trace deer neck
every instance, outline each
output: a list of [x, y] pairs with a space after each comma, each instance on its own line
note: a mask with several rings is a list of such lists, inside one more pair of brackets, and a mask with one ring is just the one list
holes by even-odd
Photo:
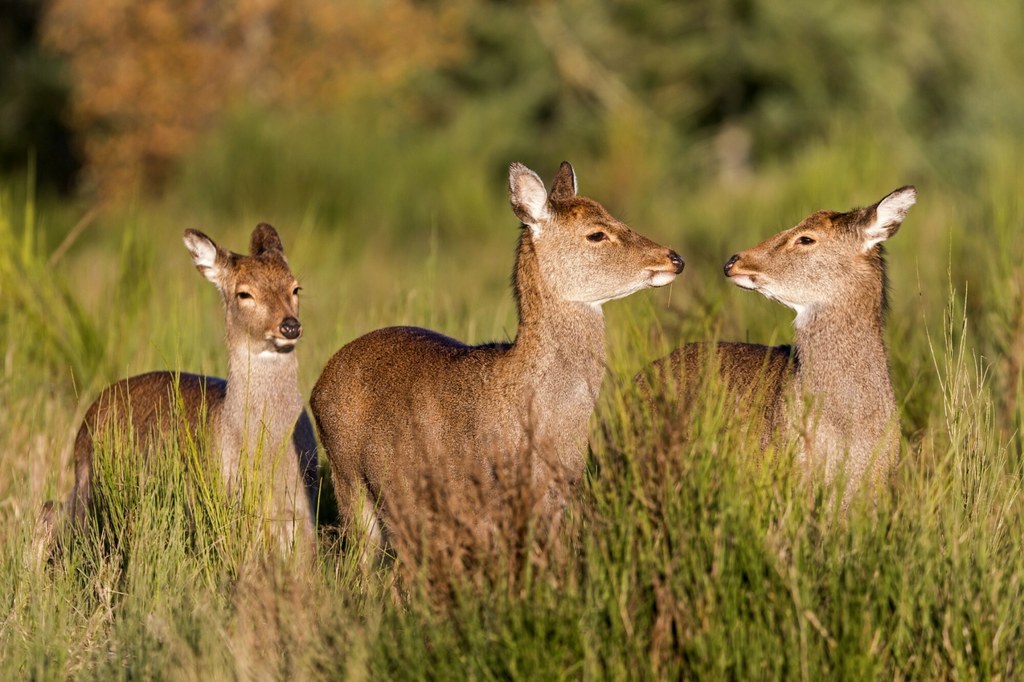
[[883, 333], [883, 303], [880, 295], [867, 300], [865, 305], [835, 305], [802, 312], [797, 320], [796, 349], [798, 363], [797, 384], [801, 397], [822, 410], [822, 414], [842, 421], [852, 430], [893, 419], [896, 411]]
[[223, 457], [233, 457], [243, 450], [254, 452], [259, 448], [265, 450], [269, 448], [279, 449], [288, 441], [303, 407], [303, 399], [298, 387], [298, 367], [295, 353], [276, 353], [251, 351], [246, 347], [237, 345], [230, 350], [226, 394], [216, 425], [216, 435]]
[[599, 391], [605, 369], [606, 359], [604, 318], [600, 306], [563, 300], [556, 295], [541, 269], [530, 230], [524, 229], [520, 238], [514, 275], [514, 284], [519, 316], [519, 325], [516, 339], [509, 354], [517, 358], [522, 369], [536, 377], [532, 385], [549, 387], [556, 392], [563, 391], [562, 400], [572, 401], [572, 397], [578, 395], [581, 402], [589, 403], [591, 410]]

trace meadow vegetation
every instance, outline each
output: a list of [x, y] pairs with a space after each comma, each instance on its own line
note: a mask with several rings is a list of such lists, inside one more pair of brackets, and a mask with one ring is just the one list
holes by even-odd
[[[204, 128], [167, 174], [159, 196], [141, 190], [93, 212], [95, 197], [59, 198], [34, 187], [35, 168], [9, 173], [0, 185], [0, 676], [22, 678], [442, 678], [503, 679], [622, 678], [1016, 678], [1024, 666], [1024, 439], [1024, 227], [1021, 112], [1024, 11], [1016, 4], [921, 1], [896, 4], [823, 3], [809, 16], [791, 2], [694, 3], [694, 16], [670, 3], [566, 3], [555, 13], [479, 1], [460, 4], [462, 50], [390, 84], [388, 93], [348, 93], [343, 106], [304, 110], [242, 101]], [[265, 549], [244, 504], [222, 499], [203, 473], [201, 443], [142, 467], [136, 452], [102, 452], [103, 520], [41, 563], [33, 553], [34, 523], [41, 503], [71, 490], [71, 443], [84, 411], [105, 383], [159, 367], [225, 375], [221, 302], [195, 271], [180, 238], [188, 226], [238, 251], [257, 222], [277, 227], [302, 288], [300, 383], [306, 393], [339, 345], [380, 326], [415, 323], [472, 343], [507, 339], [516, 324], [509, 283], [518, 226], [504, 195], [508, 162], [522, 160], [549, 181], [563, 157], [575, 163], [582, 193], [685, 258], [688, 267], [672, 286], [606, 304], [609, 368], [592, 431], [587, 475], [562, 518], [539, 517], [521, 469], [501, 470], [488, 494], [447, 499], [425, 481], [433, 512], [414, 527], [401, 528], [398, 561], [366, 574], [332, 525], [329, 501], [322, 512], [320, 554], [312, 573]], [[887, 336], [894, 387], [902, 418], [902, 457], [888, 489], [839, 518], [825, 489], [804, 486], [788, 451], [760, 460], [714, 389], [693, 411], [690, 425], [660, 424], [637, 407], [632, 375], [683, 342], [710, 339], [789, 343], [791, 312], [725, 281], [723, 261], [820, 208], [843, 210], [874, 201], [903, 184], [916, 184], [920, 198], [897, 235], [887, 242], [891, 307]], [[466, 520], [486, 511], [502, 512], [487, 535], [470, 533]]]

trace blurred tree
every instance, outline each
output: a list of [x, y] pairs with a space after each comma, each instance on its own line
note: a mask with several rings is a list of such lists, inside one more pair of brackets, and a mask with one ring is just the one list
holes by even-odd
[[600, 147], [608, 133], [602, 121], [622, 121], [672, 135], [688, 154], [695, 143], [706, 158], [691, 167], [699, 171], [716, 170], [721, 177], [743, 177], [747, 166], [797, 153], [806, 143], [818, 140], [842, 121], [855, 120], [865, 127], [905, 132], [932, 145], [940, 145], [982, 120], [1020, 121], [1017, 88], [992, 88], [992, 74], [1000, 73], [1017, 80], [1019, 69], [1007, 69], [1007, 62], [1023, 53], [1017, 37], [1024, 28], [1020, 2], [973, 3], [968, 0], [875, 0], [853, 3], [837, 0], [565, 0], [518, 5], [496, 0], [474, 0], [467, 25], [469, 50], [464, 58], [442, 71], [451, 95], [434, 98], [453, 109], [468, 98], [498, 98], [520, 109], [533, 134]]
[[499, 176], [510, 157], [544, 166], [551, 151], [625, 168], [608, 190], [624, 186], [647, 166], [647, 178], [670, 176], [678, 183], [714, 178], [740, 182], [762, 164], [792, 156], [843, 126], [898, 134], [965, 170], [987, 125], [1019, 132], [1024, 96], [1018, 65], [1023, 58], [1024, 4], [1007, 0], [981, 4], [963, 0], [871, 0], [855, 3], [833, 0], [570, 0], [511, 3], [504, 0], [180, 0], [53, 0], [44, 28], [45, 44], [67, 57], [72, 84], [72, 121], [86, 161], [85, 185], [108, 196], [136, 188], [160, 189], [179, 159], [193, 149], [199, 133], [217, 126], [229, 109], [279, 113], [324, 124], [333, 112], [362, 107], [399, 114], [393, 128], [420, 141], [444, 132], [446, 143], [467, 146]]
[[37, 0], [6, 0], [0, 3], [0, 173], [21, 172], [30, 157], [34, 155], [37, 175], [41, 185], [51, 187], [63, 192], [71, 188], [78, 165], [71, 148], [70, 133], [62, 120], [67, 104], [67, 88], [64, 81], [60, 61], [40, 50], [37, 42], [43, 4]]
[[84, 151], [86, 188], [108, 197], [136, 190], [152, 191], [162, 188], [175, 160], [189, 151], [199, 132], [211, 127], [229, 107], [240, 105], [317, 109], [341, 105], [347, 96], [364, 89], [386, 91], [418, 69], [430, 68], [450, 58], [457, 48], [458, 8], [429, 6], [414, 0], [231, 0], [219, 3], [200, 0], [53, 0], [44, 28], [45, 44], [68, 59], [72, 82], [72, 122]]

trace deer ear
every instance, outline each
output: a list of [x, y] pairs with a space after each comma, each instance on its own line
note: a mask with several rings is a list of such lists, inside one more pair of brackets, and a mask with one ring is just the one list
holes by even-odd
[[576, 176], [572, 165], [567, 161], [563, 161], [555, 178], [552, 185], [551, 198], [555, 200], [565, 200], [576, 196], [578, 190]]
[[862, 247], [865, 252], [896, 233], [906, 216], [910, 208], [916, 201], [916, 189], [912, 186], [906, 186], [892, 192], [869, 209], [870, 222], [862, 228], [863, 243]]
[[221, 249], [205, 234], [197, 230], [189, 229], [184, 231], [183, 242], [190, 253], [197, 270], [208, 280], [219, 286], [224, 264], [224, 255]]
[[511, 164], [509, 171], [509, 193], [512, 210], [522, 223], [532, 228], [535, 235], [540, 233], [540, 225], [550, 219], [550, 212], [546, 190], [542, 181], [538, 175], [524, 165], [517, 162]]
[[259, 223], [252, 233], [250, 243], [250, 255], [257, 256], [269, 251], [279, 251], [283, 254], [283, 245], [277, 232], [272, 226], [266, 223]]

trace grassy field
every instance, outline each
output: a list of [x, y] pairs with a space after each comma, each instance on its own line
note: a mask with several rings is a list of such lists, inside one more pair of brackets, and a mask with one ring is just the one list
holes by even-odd
[[[315, 567], [267, 554], [248, 538], [243, 511], [198, 502], [188, 471], [172, 456], [162, 466], [111, 471], [105, 478], [118, 533], [70, 540], [50, 564], [30, 558], [33, 522], [42, 501], [65, 495], [73, 481], [69, 450], [82, 413], [103, 385], [120, 377], [163, 367], [223, 375], [226, 367], [218, 294], [195, 271], [180, 240], [183, 228], [198, 227], [229, 248], [241, 250], [257, 221], [274, 223], [303, 287], [301, 379], [307, 393], [328, 357], [342, 344], [378, 326], [416, 323], [474, 343], [515, 336], [515, 308], [508, 286], [517, 226], [504, 197], [506, 152], [424, 136], [393, 139], [388, 130], [360, 134], [326, 126], [296, 144], [346, 149], [346, 161], [306, 170], [315, 191], [262, 133], [240, 127], [191, 161], [168, 198], [90, 217], [67, 249], [60, 246], [89, 208], [38, 200], [17, 180], [0, 187], [0, 331], [3, 336], [0, 427], [0, 678], [344, 679], [780, 678], [1016, 678], [1024, 666], [1024, 504], [1021, 499], [1024, 339], [1021, 143], [993, 137], [977, 152], [970, 172], [944, 165], [941, 152], [865, 129], [837, 127], [795, 158], [765, 166], [744, 182], [682, 185], [659, 141], [622, 132], [600, 153], [536, 150], [521, 158], [549, 181], [563, 154], [575, 162], [582, 194], [596, 198], [639, 231], [680, 251], [688, 267], [673, 286], [606, 305], [610, 368], [594, 425], [589, 474], [560, 523], [526, 515], [459, 567], [444, 563], [450, 547], [425, 545], [395, 565], [366, 576], [326, 527]], [[918, 185], [919, 202], [888, 246], [891, 310], [887, 339], [903, 434], [902, 460], [875, 510], [856, 508], [842, 521], [829, 510], [827, 491], [804, 488], [787, 454], [760, 462], [715, 399], [698, 406], [690, 441], [650, 428], [631, 409], [631, 375], [681, 342], [713, 338], [783, 344], [793, 338], [786, 309], [726, 283], [720, 267], [729, 255], [795, 223], [812, 210], [869, 204], [908, 182]], [[239, 164], [238, 152], [263, 153], [253, 139], [269, 146], [257, 163]]]

